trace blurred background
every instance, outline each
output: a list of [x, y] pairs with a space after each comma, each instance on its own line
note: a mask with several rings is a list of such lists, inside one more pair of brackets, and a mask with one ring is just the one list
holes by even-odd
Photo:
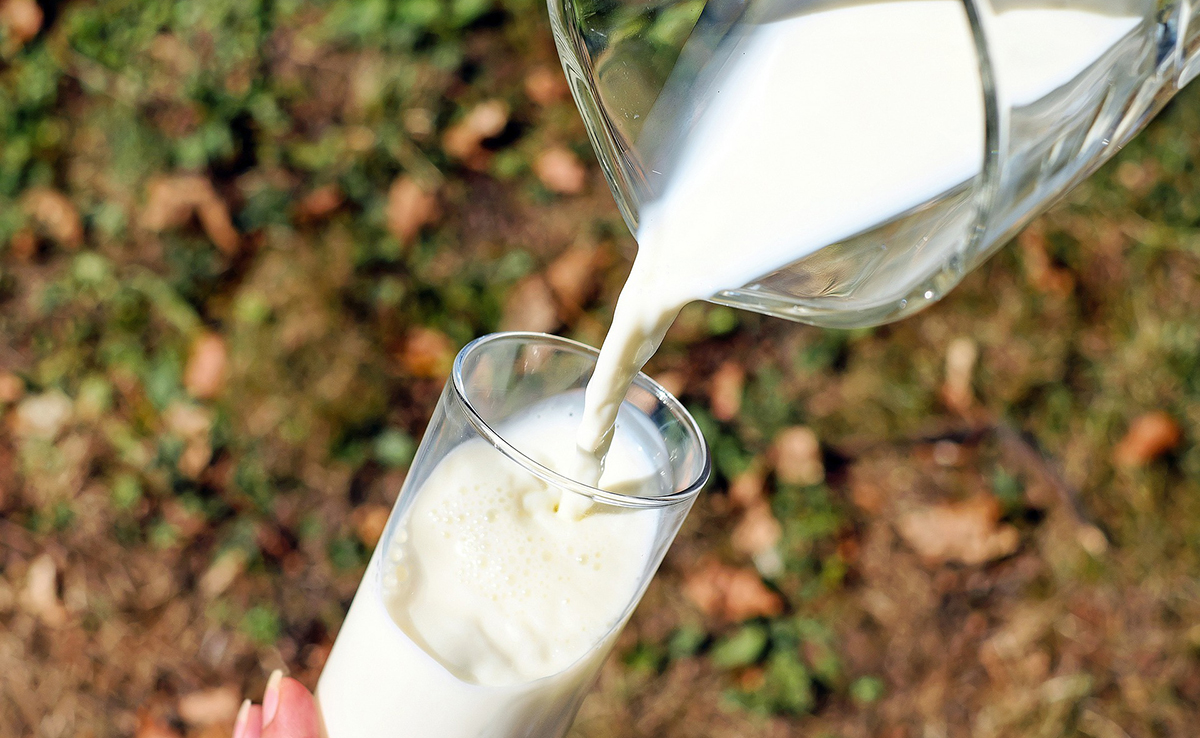
[[[560, 332], [598, 346], [634, 248], [592, 155], [560, 70], [539, 0], [0, 0], [0, 737], [227, 737], [242, 695], [258, 696], [276, 666], [313, 686], [458, 346], [502, 327]], [[1124, 152], [932, 309], [899, 324], [853, 332], [825, 331], [703, 305], [688, 307], [648, 370], [687, 402], [713, 445], [717, 471], [581, 713], [577, 738], [771, 736], [870, 738], [1195, 736], [1200, 716], [1200, 180], [1200, 87], [1186, 91]]]

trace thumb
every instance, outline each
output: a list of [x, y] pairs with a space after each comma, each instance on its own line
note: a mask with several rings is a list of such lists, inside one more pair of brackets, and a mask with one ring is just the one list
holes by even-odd
[[264, 715], [264, 726], [260, 738], [320, 738], [319, 718], [314, 698], [302, 684], [291, 678], [283, 678], [278, 687], [278, 703], [273, 716]]

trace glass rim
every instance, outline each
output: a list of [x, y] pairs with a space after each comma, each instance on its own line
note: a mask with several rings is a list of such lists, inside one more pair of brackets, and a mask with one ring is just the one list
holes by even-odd
[[632, 383], [648, 391], [674, 414], [684, 420], [684, 426], [698, 445], [702, 460], [698, 475], [682, 489], [666, 495], [652, 496], [613, 492], [582, 483], [541, 464], [518, 449], [488, 424], [475, 408], [466, 391], [463, 374], [464, 361], [467, 357], [494, 342], [512, 339], [549, 344], [586, 356], [594, 362], [600, 352], [593, 347], [574, 340], [550, 334], [525, 331], [508, 331], [487, 334], [470, 342], [459, 351], [454, 360], [449, 386], [463, 406], [465, 413], [475, 430], [495, 448], [530, 473], [548, 483], [605, 504], [628, 508], [663, 508], [691, 500], [698, 494], [710, 477], [712, 464], [710, 450], [697, 422], [678, 399], [647, 375], [639, 371]]

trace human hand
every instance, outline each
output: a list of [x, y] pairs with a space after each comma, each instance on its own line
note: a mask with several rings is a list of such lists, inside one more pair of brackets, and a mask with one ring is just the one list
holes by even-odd
[[319, 738], [320, 733], [318, 716], [314, 698], [303, 685], [294, 679], [283, 677], [282, 671], [276, 670], [269, 678], [261, 706], [253, 704], [248, 698], [241, 707], [234, 726], [233, 738]]

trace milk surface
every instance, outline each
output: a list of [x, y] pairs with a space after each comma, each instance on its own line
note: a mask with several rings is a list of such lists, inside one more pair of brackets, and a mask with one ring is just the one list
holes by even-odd
[[[959, 0], [911, 0], [834, 7], [762, 23], [735, 40], [723, 68], [705, 71], [708, 98], [692, 127], [682, 129], [678, 155], [666, 170], [660, 196], [643, 207], [637, 237], [639, 251], [618, 303], [587, 397], [587, 408], [577, 436], [580, 449], [602, 459], [615, 411], [631, 380], [654, 352], [683, 304], [739, 287], [831, 244], [849, 238], [973, 179], [981, 172], [986, 147], [983, 90], [969, 22]], [[1018, 107], [1033, 103], [1068, 83], [1139, 24], [1141, 19], [1060, 7], [1012, 9], [989, 18], [997, 89], [1003, 106]]]
[[[557, 735], [569, 722], [655, 565], [661, 516], [658, 510], [592, 506], [579, 516], [561, 514], [562, 492], [533, 476], [482, 439], [464, 441], [443, 458], [418, 489], [404, 492], [412, 499], [403, 523], [378, 546], [320, 680], [318, 697], [329, 738], [446, 738]], [[673, 492], [665, 445], [646, 415], [627, 404], [623, 407], [601, 485], [606, 489], [650, 497]], [[551, 469], [574, 454], [573, 434], [583, 407], [582, 392], [575, 390], [530, 408], [495, 428], [507, 441]]]

